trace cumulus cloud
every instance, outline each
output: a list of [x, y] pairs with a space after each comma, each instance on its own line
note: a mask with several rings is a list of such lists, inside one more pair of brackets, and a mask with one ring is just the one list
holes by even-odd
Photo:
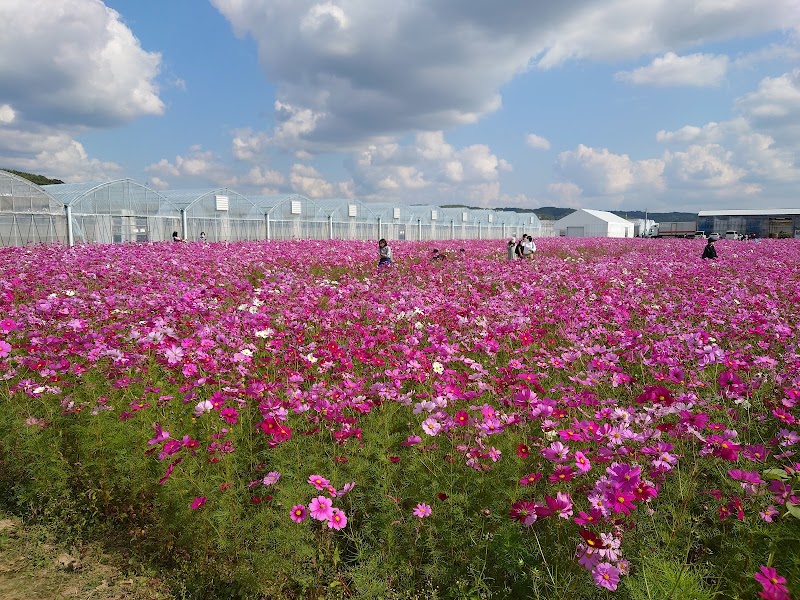
[[104, 161], [88, 156], [83, 145], [68, 134], [51, 128], [39, 127], [31, 129], [23, 129], [6, 126], [0, 128], [0, 156], [6, 166], [24, 171], [40, 173], [44, 172], [49, 176], [68, 182], [95, 181], [113, 179], [119, 176], [122, 166], [110, 161]]
[[120, 15], [97, 0], [4, 0], [0, 5], [0, 20], [3, 24], [3, 33], [0, 37], [0, 103], [9, 103], [26, 121], [46, 125], [109, 126], [123, 123], [141, 115], [160, 115], [165, 110], [155, 81], [161, 61], [159, 53], [145, 52], [132, 32], [120, 19]]
[[309, 165], [294, 163], [291, 168], [291, 172], [289, 176], [289, 181], [292, 191], [306, 196], [310, 198], [352, 197], [352, 188], [350, 182], [330, 182], [316, 169]]
[[160, 176], [183, 179], [188, 182], [202, 181], [224, 186], [231, 186], [237, 183], [238, 179], [232, 175], [229, 168], [214, 152], [206, 150], [197, 144], [190, 147], [188, 152], [184, 155], [177, 155], [173, 161], [164, 158], [145, 167], [145, 172], [154, 173]]
[[550, 142], [545, 138], [541, 136], [531, 133], [526, 136], [526, 142], [529, 147], [536, 149], [545, 150], [549, 150], [551, 146]]
[[262, 66], [270, 79], [277, 83], [276, 126], [269, 139], [288, 148], [314, 151], [386, 143], [389, 137], [408, 131], [435, 131], [474, 122], [503, 105], [498, 91], [517, 74], [529, 68], [550, 68], [571, 59], [624, 60], [799, 25], [796, 0], [774, 0], [768, 3], [708, 0], [640, 0], [633, 11], [628, 0], [531, 3], [527, 0], [508, 0], [499, 11], [493, 4], [431, 0], [427, 2], [379, 3], [367, 0], [329, 1], [301, 0], [277, 3], [272, 0], [211, 0], [240, 36], [250, 36], [256, 41]]
[[685, 56], [679, 56], [672, 52], [668, 52], [662, 57], [655, 58], [650, 65], [629, 71], [618, 72], [615, 76], [618, 80], [640, 85], [669, 86], [693, 86], [698, 87], [717, 86], [722, 82], [727, 72], [729, 61], [728, 57], [723, 55], [703, 54], [693, 54]]
[[582, 204], [582, 198], [583, 190], [576, 184], [569, 182], [559, 182], [548, 185], [548, 191], [554, 198], [554, 203], [558, 206], [563, 206], [575, 208], [580, 208]]
[[557, 165], [560, 174], [575, 182], [590, 195], [595, 196], [616, 195], [643, 188], [661, 190], [664, 186], [663, 178], [664, 162], [658, 159], [633, 160], [626, 154], [615, 154], [604, 148], [599, 150], [581, 144], [573, 151], [565, 151], [559, 155]]
[[474, 144], [458, 149], [446, 141], [442, 131], [421, 132], [415, 136], [413, 143], [406, 144], [392, 143], [370, 146], [364, 151], [356, 155], [351, 167], [354, 173], [354, 185], [358, 196], [368, 198], [418, 199], [421, 191], [428, 202], [452, 202], [454, 197], [460, 202], [465, 199], [483, 205], [496, 201], [500, 195], [499, 181], [501, 174], [512, 170], [512, 164], [493, 153], [489, 147], [483, 144]]
[[769, 133], [773, 138], [792, 145], [799, 150], [800, 134], [800, 68], [796, 68], [791, 72], [778, 77], [764, 78], [760, 83], [757, 90], [744, 96], [736, 101], [736, 109], [758, 130]]
[[0, 107], [0, 124], [8, 124], [13, 122], [16, 117], [16, 113], [12, 107], [8, 104], [2, 104]]

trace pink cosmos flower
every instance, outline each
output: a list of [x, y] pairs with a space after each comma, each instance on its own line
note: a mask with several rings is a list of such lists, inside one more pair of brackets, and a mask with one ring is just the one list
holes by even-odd
[[415, 445], [421, 443], [421, 437], [414, 435], [410, 435], [407, 440], [401, 443], [402, 446], [408, 446]]
[[324, 496], [319, 496], [312, 499], [309, 505], [309, 512], [312, 518], [322, 521], [326, 521], [330, 519], [333, 513], [333, 509], [331, 500]]
[[347, 523], [347, 518], [345, 513], [339, 509], [333, 508], [331, 511], [331, 515], [328, 519], [327, 526], [332, 529], [339, 530], [343, 529]]
[[428, 418], [422, 422], [422, 428], [424, 432], [430, 436], [435, 436], [439, 433], [442, 428], [441, 423], [433, 417]]
[[17, 329], [17, 324], [14, 320], [9, 318], [4, 318], [0, 323], [0, 332], [6, 333]]
[[329, 480], [319, 475], [311, 475], [308, 479], [308, 483], [316, 488], [316, 489], [321, 491], [326, 489], [330, 484]]
[[542, 478], [542, 473], [531, 473], [521, 478], [518, 484], [522, 486], [530, 485], [534, 484]]
[[591, 464], [588, 458], [580, 451], [575, 452], [575, 463], [578, 470], [582, 473], [587, 473], [591, 468]]
[[281, 473], [276, 471], [267, 473], [263, 480], [263, 485], [273, 485], [281, 478]]
[[290, 514], [290, 518], [297, 523], [303, 522], [307, 517], [308, 513], [306, 508], [303, 504], [299, 504], [292, 507]]
[[418, 503], [415, 509], [412, 511], [414, 515], [422, 519], [430, 515], [432, 510], [430, 505], [423, 503]]
[[224, 407], [220, 412], [221, 417], [229, 424], [233, 424], [237, 423], [239, 413], [234, 408], [230, 407]]
[[619, 583], [619, 576], [620, 572], [618, 568], [611, 564], [607, 563], [601, 563], [596, 566], [592, 572], [592, 574], [595, 584], [611, 591], [615, 591]]
[[761, 565], [760, 572], [755, 574], [754, 578], [762, 585], [763, 589], [759, 594], [762, 598], [773, 599], [789, 600], [789, 594], [786, 585], [786, 579], [778, 574], [775, 568]]
[[192, 510], [196, 510], [200, 508], [205, 505], [207, 501], [207, 497], [196, 497], [191, 504], [190, 507]]
[[11, 351], [11, 345], [5, 341], [4, 340], [0, 340], [0, 358], [3, 358], [8, 357]]

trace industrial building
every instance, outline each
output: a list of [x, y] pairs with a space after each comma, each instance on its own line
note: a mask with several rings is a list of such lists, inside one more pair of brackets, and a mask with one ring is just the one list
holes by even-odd
[[748, 209], [712, 210], [700, 211], [698, 215], [698, 230], [703, 231], [707, 234], [716, 233], [723, 235], [727, 232], [732, 231], [742, 234], [759, 238], [793, 238], [800, 239], [800, 208], [788, 209]]

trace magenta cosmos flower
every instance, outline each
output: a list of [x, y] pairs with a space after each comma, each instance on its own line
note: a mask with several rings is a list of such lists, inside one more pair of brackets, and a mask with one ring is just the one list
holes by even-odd
[[303, 522], [307, 517], [308, 513], [306, 508], [303, 504], [299, 504], [292, 507], [290, 514], [290, 518], [297, 523]]
[[326, 521], [330, 519], [333, 513], [332, 502], [330, 499], [324, 496], [319, 496], [313, 499], [312, 499], [309, 505], [309, 512], [312, 518], [322, 521]]
[[421, 519], [426, 517], [430, 515], [432, 510], [430, 505], [423, 503], [418, 503], [416, 507], [413, 511], [413, 514]]
[[196, 510], [203, 506], [207, 502], [207, 498], [205, 497], [196, 497], [193, 501], [190, 506], [191, 509]]
[[331, 511], [331, 515], [328, 520], [327, 524], [330, 529], [340, 530], [346, 526], [347, 522], [347, 518], [345, 513], [339, 509], [333, 508]]
[[763, 590], [759, 595], [764, 598], [777, 599], [789, 599], [788, 590], [786, 586], [786, 579], [778, 574], [775, 568], [761, 565], [760, 572], [755, 574], [754, 577], [762, 586]]
[[311, 475], [308, 479], [308, 483], [313, 486], [318, 490], [322, 491], [328, 487], [330, 483], [329, 480], [319, 475]]

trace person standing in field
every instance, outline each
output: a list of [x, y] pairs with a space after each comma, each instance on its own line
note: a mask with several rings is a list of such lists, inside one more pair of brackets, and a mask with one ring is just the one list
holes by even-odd
[[712, 239], [708, 239], [706, 246], [705, 246], [701, 257], [703, 260], [708, 259], [717, 259], [717, 253]]
[[532, 259], [533, 255], [536, 251], [536, 246], [531, 235], [527, 235], [523, 244], [522, 248], [522, 252], [523, 258]]
[[386, 240], [387, 239], [380, 239], [378, 244], [379, 246], [379, 258], [378, 267], [388, 267], [392, 265], [392, 251]]
[[515, 242], [513, 238], [512, 238], [508, 241], [507, 246], [507, 260], [514, 260], [515, 256]]

